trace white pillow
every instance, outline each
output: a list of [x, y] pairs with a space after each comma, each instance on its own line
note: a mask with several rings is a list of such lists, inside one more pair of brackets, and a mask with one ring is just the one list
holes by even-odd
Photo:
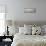
[[42, 28], [44, 29], [44, 33], [46, 33], [46, 25], [43, 25]]
[[26, 28], [25, 26], [25, 30], [24, 34], [31, 35], [32, 33], [32, 29], [30, 28]]
[[24, 24], [25, 30], [27, 30], [28, 34], [32, 34], [32, 25], [28, 25]]
[[20, 34], [24, 34], [24, 30], [25, 32], [24, 27], [19, 27], [19, 32]]
[[36, 27], [32, 27], [32, 35], [36, 34]]
[[9, 26], [9, 35], [14, 35], [19, 32], [19, 28], [18, 28], [14, 26]]
[[43, 37], [45, 30], [45, 28], [43, 24], [41, 27], [41, 34]]
[[21, 34], [25, 34], [29, 35], [33, 32], [31, 32], [31, 28], [21, 27], [19, 27], [19, 33]]
[[35, 35], [39, 35], [41, 32], [41, 28], [38, 26], [34, 27], [32, 27], [32, 35], [37, 34]]

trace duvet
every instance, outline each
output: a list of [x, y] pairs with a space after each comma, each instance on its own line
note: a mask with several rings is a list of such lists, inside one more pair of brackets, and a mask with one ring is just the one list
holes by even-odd
[[34, 35], [24, 35], [16, 34], [13, 39], [13, 41], [11, 45], [12, 46], [46, 46], [46, 36]]

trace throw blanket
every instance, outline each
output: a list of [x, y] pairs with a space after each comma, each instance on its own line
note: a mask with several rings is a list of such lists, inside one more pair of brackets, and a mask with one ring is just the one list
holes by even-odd
[[12, 46], [46, 46], [46, 36], [34, 35], [24, 35], [16, 34], [14, 37], [13, 41], [11, 45]]

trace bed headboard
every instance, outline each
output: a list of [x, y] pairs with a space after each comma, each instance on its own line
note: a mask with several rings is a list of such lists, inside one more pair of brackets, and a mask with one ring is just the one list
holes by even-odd
[[15, 24], [20, 26], [24, 26], [24, 24], [30, 25], [37, 24], [35, 25], [40, 25], [41, 26], [46, 24], [46, 22], [44, 21], [15, 21]]
[[23, 24], [32, 25], [34, 24], [39, 25], [45, 25], [46, 23], [46, 21], [18, 21], [10, 20], [6, 20], [6, 24], [11, 26], [12, 25], [16, 26], [14, 25], [23, 26], [25, 25]]

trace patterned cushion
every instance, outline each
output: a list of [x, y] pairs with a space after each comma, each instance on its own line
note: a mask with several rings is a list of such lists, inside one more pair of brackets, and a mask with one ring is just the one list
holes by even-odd
[[36, 35], [34, 34], [39, 35], [41, 32], [41, 28], [38, 26], [34, 27], [32, 27], [32, 35]]

